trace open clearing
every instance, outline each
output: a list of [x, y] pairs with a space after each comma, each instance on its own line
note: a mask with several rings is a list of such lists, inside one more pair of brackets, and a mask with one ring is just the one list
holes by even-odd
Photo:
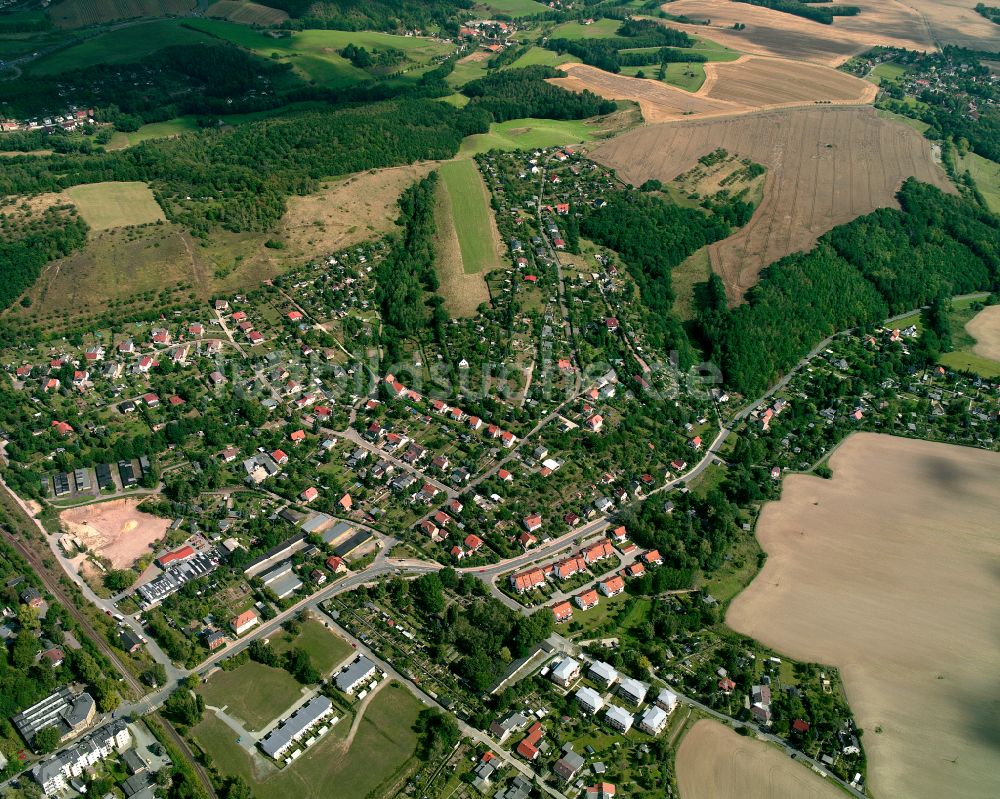
[[399, 780], [413, 762], [417, 739], [412, 727], [423, 705], [397, 682], [383, 686], [366, 704], [352, 741], [344, 737], [351, 718], [344, 718], [326, 736], [291, 765], [262, 777], [256, 773], [250, 755], [236, 743], [236, 733], [213, 715], [206, 713], [205, 719], [192, 730], [196, 740], [224, 774], [243, 776], [250, 784], [257, 799], [286, 799], [291, 796], [301, 799], [355, 799], [369, 795], [386, 782]]
[[[678, 0], [661, 7], [672, 15], [711, 21], [708, 26], [666, 22], [669, 26], [683, 30], [693, 35], [706, 36], [728, 47], [748, 53], [783, 57], [836, 67], [856, 54], [876, 45], [894, 46], [923, 51], [935, 49], [933, 40], [918, 12], [898, 0], [853, 0], [850, 4], [861, 8], [861, 13], [852, 17], [837, 17], [831, 26], [763, 7], [723, 0]], [[732, 28], [737, 23], [745, 25], [745, 29], [738, 31]], [[930, 7], [937, 0], [922, 0]]]
[[450, 196], [454, 222], [459, 240], [464, 272], [471, 274], [487, 272], [500, 266], [501, 240], [491, 211], [489, 195], [474, 161], [466, 159], [443, 163], [438, 171]]
[[115, 569], [128, 568], [142, 556], [151, 554], [151, 546], [164, 536], [170, 524], [170, 520], [142, 512], [139, 508], [139, 499], [120, 499], [97, 503], [64, 511], [59, 516], [71, 535], [75, 536], [85, 547], [101, 557], [107, 559]]
[[209, 706], [226, 709], [228, 714], [241, 720], [249, 731], [261, 731], [301, 697], [302, 687], [287, 671], [251, 661], [232, 671], [217, 670], [207, 682], [198, 686], [197, 691]]
[[839, 790], [806, 767], [790, 759], [775, 747], [757, 739], [742, 736], [716, 720], [700, 719], [685, 735], [676, 754], [676, 769], [680, 799], [837, 799], [845, 796]]
[[100, 231], [114, 228], [145, 224], [165, 220], [164, 213], [147, 185], [140, 182], [106, 182], [78, 185], [65, 190], [66, 197], [77, 206], [80, 215], [93, 231]]
[[965, 325], [966, 331], [977, 340], [972, 352], [977, 355], [989, 359], [1000, 362], [1000, 305], [994, 305], [983, 309]]
[[968, 171], [972, 178], [977, 188], [983, 196], [990, 210], [995, 213], [1000, 213], [1000, 164], [971, 152], [958, 158], [959, 171]]
[[[710, 62], [702, 65], [706, 78], [695, 93], [648, 78], [642, 79], [620, 74], [612, 74], [588, 65], [570, 64], [561, 67], [569, 77], [550, 79], [551, 82], [576, 91], [587, 89], [607, 99], [628, 99], [639, 103], [645, 121], [653, 123], [696, 117], [728, 115], [775, 108], [814, 104], [866, 104], [874, 101], [878, 88], [868, 82], [823, 66], [757, 56], [743, 56], [731, 62]], [[647, 68], [647, 74], [656, 72]]]
[[838, 108], [822, 107], [768, 112], [720, 119], [646, 126], [596, 146], [589, 155], [596, 160], [616, 169], [619, 176], [636, 186], [653, 177], [666, 183], [693, 166], [698, 158], [720, 147], [737, 156], [750, 158], [768, 168], [763, 199], [749, 224], [729, 237], [708, 247], [712, 268], [724, 278], [731, 302], [739, 302], [765, 266], [786, 255], [809, 248], [825, 231], [880, 207], [895, 207], [895, 193], [905, 178], [911, 176], [945, 190], [952, 190], [943, 170], [933, 162], [930, 143], [915, 131], [879, 117], [872, 108]]
[[211, 18], [221, 18], [240, 24], [266, 26], [277, 25], [288, 19], [288, 15], [285, 11], [252, 2], [245, 2], [238, 0], [219, 0], [206, 8], [205, 15]]
[[299, 632], [293, 637], [285, 633], [279, 638], [272, 637], [271, 643], [274, 650], [280, 655], [294, 648], [301, 648], [309, 654], [313, 665], [324, 677], [331, 673], [333, 669], [355, 652], [348, 642], [314, 618], [308, 618], [301, 625]]
[[190, 11], [196, 6], [195, 0], [65, 0], [49, 8], [49, 16], [55, 26], [62, 28], [76, 28], [114, 21], [146, 17], [155, 17], [180, 14]]
[[980, 799], [1000, 795], [1000, 769], [996, 769], [1000, 734], [995, 715], [1000, 699], [996, 676], [1000, 669], [996, 624], [1000, 609], [1000, 453], [874, 434], [854, 434], [831, 455], [832, 480], [793, 474], [784, 481], [782, 499], [764, 507], [756, 533], [769, 558], [756, 579], [730, 606], [726, 620], [731, 627], [797, 659], [838, 665], [869, 756], [869, 787], [873, 795], [936, 799], [946, 796]]
[[[456, 222], [454, 205], [446, 181], [440, 180], [436, 188], [437, 198], [435, 209], [435, 234], [434, 238], [435, 266], [440, 285], [439, 292], [444, 300], [446, 309], [452, 317], [472, 317], [480, 304], [489, 300], [489, 291], [482, 273], [470, 273], [466, 271]], [[488, 227], [480, 232], [492, 238], [495, 233], [491, 234]], [[495, 227], [495, 222], [490, 214], [489, 223]]]

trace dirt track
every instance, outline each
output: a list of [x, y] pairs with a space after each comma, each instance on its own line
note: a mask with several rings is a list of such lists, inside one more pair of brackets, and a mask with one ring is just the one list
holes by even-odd
[[697, 120], [645, 126], [597, 146], [590, 154], [594, 159], [616, 169], [620, 177], [637, 186], [650, 177], [667, 182], [693, 165], [698, 157], [720, 147], [763, 164], [768, 168], [763, 200], [748, 225], [709, 249], [712, 268], [724, 278], [731, 302], [737, 303], [755, 282], [761, 269], [783, 256], [811, 247], [819, 236], [834, 227], [880, 207], [895, 206], [895, 194], [905, 177], [913, 176], [947, 190], [951, 189], [943, 170], [932, 160], [930, 144], [914, 130], [878, 117], [872, 108], [819, 107], [764, 112], [718, 119]]

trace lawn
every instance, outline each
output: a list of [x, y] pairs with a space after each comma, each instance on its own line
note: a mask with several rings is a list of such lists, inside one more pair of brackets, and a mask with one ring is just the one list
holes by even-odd
[[958, 371], [969, 371], [980, 375], [985, 378], [1000, 378], [1000, 363], [964, 350], [957, 350], [940, 355], [938, 360], [943, 365], [950, 369]]
[[466, 159], [443, 163], [438, 171], [450, 196], [454, 222], [459, 241], [464, 271], [468, 274], [476, 274], [498, 268], [500, 264], [492, 231], [493, 226], [488, 194], [474, 161]]
[[1000, 213], [1000, 164], [971, 152], [958, 159], [959, 171], [968, 171], [991, 211], [995, 213]]
[[412, 727], [422, 707], [420, 702], [401, 686], [393, 683], [382, 688], [367, 706], [350, 748], [344, 753], [344, 737], [352, 720], [348, 717], [343, 718], [322, 740], [290, 766], [261, 780], [254, 775], [251, 759], [245, 751], [236, 745], [234, 732], [209, 714], [193, 731], [194, 737], [222, 773], [242, 776], [250, 782], [255, 799], [286, 799], [289, 795], [301, 799], [351, 799], [373, 795], [380, 786], [398, 778], [413, 762], [417, 739]]
[[877, 65], [867, 78], [876, 84], [880, 84], [884, 81], [888, 81], [892, 82], [897, 80], [909, 71], [907, 67], [893, 62], [889, 62]]
[[742, 54], [741, 52], [724, 46], [714, 41], [702, 37], [694, 36], [695, 43], [690, 49], [695, 52], [706, 57], [707, 61], [718, 62], [726, 62], [738, 59]]
[[249, 730], [256, 731], [265, 729], [269, 723], [276, 719], [301, 696], [301, 687], [286, 670], [262, 665], [251, 661], [232, 671], [218, 671], [205, 683], [196, 689], [210, 707], [227, 707], [227, 712], [243, 721]]
[[32, 62], [28, 71], [34, 74], [52, 74], [102, 63], [123, 63], [139, 60], [144, 56], [169, 45], [203, 43], [211, 40], [204, 34], [182, 26], [179, 20], [163, 20], [110, 31], [63, 50], [58, 51]]
[[186, 132], [196, 131], [200, 129], [194, 116], [183, 116], [171, 120], [143, 125], [136, 131], [126, 134], [129, 146], [134, 145], [149, 139], [164, 138], [179, 135]]
[[354, 651], [349, 643], [315, 619], [308, 619], [302, 623], [298, 633], [293, 639], [285, 633], [280, 637], [271, 641], [272, 647], [279, 655], [293, 648], [303, 648], [310, 656], [314, 667], [324, 676], [328, 674]]
[[593, 140], [595, 131], [593, 127], [588, 125], [583, 121], [571, 120], [567, 121], [526, 118], [491, 124], [489, 133], [469, 136], [462, 143], [461, 154], [467, 156], [483, 153], [493, 149], [505, 150], [528, 149], [573, 144]]
[[140, 182], [104, 182], [71, 187], [65, 191], [66, 196], [76, 205], [81, 216], [93, 230], [97, 231], [126, 226], [143, 224], [165, 219], [163, 212], [147, 185]]

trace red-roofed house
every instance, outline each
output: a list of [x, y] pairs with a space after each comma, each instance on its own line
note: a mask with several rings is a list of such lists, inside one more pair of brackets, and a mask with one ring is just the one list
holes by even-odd
[[613, 799], [616, 795], [616, 785], [609, 783], [603, 782], [592, 786], [585, 787], [584, 799]]
[[510, 582], [513, 589], [520, 594], [544, 584], [545, 580], [545, 576], [543, 570], [537, 567], [527, 571], [517, 574], [511, 575]]
[[538, 746], [544, 734], [544, 730], [539, 722], [535, 722], [529, 729], [527, 734], [523, 740], [519, 743], [516, 750], [519, 755], [527, 760], [532, 761], [536, 759], [539, 753]]
[[586, 427], [593, 432], [600, 432], [603, 426], [603, 417], [599, 414], [595, 414], [587, 419], [585, 423]]
[[159, 406], [159, 397], [154, 393], [150, 392], [145, 394], [142, 398], [144, 402], [147, 406], [151, 408]]
[[460, 546], [454, 545], [451, 550], [450, 553], [453, 559], [457, 560], [461, 560], [466, 554]]
[[513, 474], [506, 469], [502, 468], [498, 470], [497, 475], [502, 481], [507, 482], [513, 482]]
[[658, 566], [662, 564], [663, 560], [658, 550], [650, 550], [642, 555], [642, 558], [645, 563], [650, 566]]
[[347, 570], [347, 568], [343, 559], [337, 556], [331, 556], [326, 561], [326, 566], [336, 574]]
[[540, 514], [533, 514], [524, 518], [522, 522], [525, 529], [529, 532], [534, 532], [541, 528], [542, 524], [542, 518]]
[[513, 446], [516, 442], [516, 437], [511, 433], [507, 431], [502, 431], [500, 434], [500, 438], [505, 448], [509, 448]]
[[610, 541], [604, 539], [584, 549], [581, 553], [585, 561], [588, 565], [602, 560], [613, 555], [614, 551]]
[[300, 321], [303, 317], [302, 313], [296, 310], [291, 310], [293, 311], [288, 312], [287, 317], [290, 321], [295, 322]]
[[522, 548], [526, 550], [537, 543], [537, 538], [529, 532], [525, 532], [520, 535], [518, 540]]
[[349, 493], [345, 493], [345, 495], [338, 501], [338, 505], [346, 512], [348, 512], [352, 509], [353, 501], [351, 496]]
[[240, 635], [253, 627], [259, 622], [259, 618], [257, 614], [254, 610], [250, 609], [241, 613], [230, 622], [231, 628], [236, 635]]
[[473, 554], [479, 550], [484, 544], [483, 540], [475, 534], [469, 534], [464, 540], [464, 545], [467, 551], [467, 554]]
[[318, 497], [318, 490], [314, 487], [309, 487], [300, 494], [300, 498], [302, 502], [308, 503], [314, 500]]
[[276, 449], [271, 455], [272, 459], [279, 465], [283, 465], [287, 463], [289, 459], [287, 454], [281, 449]]
[[74, 432], [72, 426], [63, 421], [53, 421], [51, 424], [51, 428], [55, 430], [59, 435], [66, 436]]
[[563, 601], [553, 606], [552, 611], [554, 615], [556, 623], [561, 623], [571, 618], [573, 614], [573, 610], [572, 607], [568, 601]]
[[700, 436], [696, 436], [689, 441], [689, 444], [693, 449], [698, 450], [702, 447], [702, 439]]
[[640, 562], [636, 562], [627, 567], [626, 572], [628, 577], [639, 577], [645, 574], [645, 568], [644, 564]]
[[300, 443], [305, 440], [306, 436], [304, 430], [298, 429], [300, 430], [293, 431], [290, 435], [290, 440], [295, 443]]
[[608, 597], [612, 597], [620, 593], [624, 590], [624, 581], [621, 576], [615, 575], [600, 583], [599, 586], [601, 593]]
[[596, 606], [599, 601], [598, 593], [594, 588], [574, 596], [574, 602], [580, 609], [585, 611]]

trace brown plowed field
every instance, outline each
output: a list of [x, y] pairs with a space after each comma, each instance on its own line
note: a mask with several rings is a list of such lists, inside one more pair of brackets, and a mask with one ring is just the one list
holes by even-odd
[[761, 56], [744, 56], [734, 62], [705, 64], [706, 81], [697, 92], [691, 93], [656, 80], [636, 78], [607, 72], [585, 64], [568, 64], [560, 67], [569, 77], [550, 79], [552, 83], [577, 91], [586, 89], [608, 99], [626, 99], [638, 102], [645, 120], [654, 123], [690, 118], [729, 115], [765, 109], [818, 103], [855, 104], [872, 102], [877, 92], [875, 85], [824, 66]]
[[616, 169], [620, 177], [637, 186], [651, 177], [667, 182], [692, 167], [697, 159], [719, 147], [767, 166], [768, 170], [763, 199], [751, 221], [734, 235], [709, 247], [712, 268], [724, 279], [731, 302], [739, 302], [765, 266], [788, 254], [810, 248], [823, 232], [882, 206], [895, 206], [895, 194], [904, 179], [911, 176], [951, 191], [945, 173], [932, 161], [931, 145], [914, 130], [878, 117], [872, 108], [816, 107], [773, 111], [715, 119], [645, 126], [599, 145], [590, 154], [596, 160]]
[[[710, 20], [711, 25], [684, 25], [672, 22], [666, 24], [744, 52], [783, 57], [833, 66], [837, 66], [856, 54], [876, 45], [896, 46], [923, 51], [934, 49], [934, 42], [920, 14], [912, 8], [896, 0], [851, 0], [850, 4], [860, 7], [862, 12], [853, 17], [837, 17], [831, 26], [775, 10], [727, 0], [678, 0], [662, 7], [671, 15]], [[934, 6], [938, 0], [909, 0], [916, 5]], [[735, 23], [745, 24], [745, 30], [732, 30]], [[956, 4], [963, 0], [949, 0]], [[972, 7], [972, 0], [964, 0]]]

